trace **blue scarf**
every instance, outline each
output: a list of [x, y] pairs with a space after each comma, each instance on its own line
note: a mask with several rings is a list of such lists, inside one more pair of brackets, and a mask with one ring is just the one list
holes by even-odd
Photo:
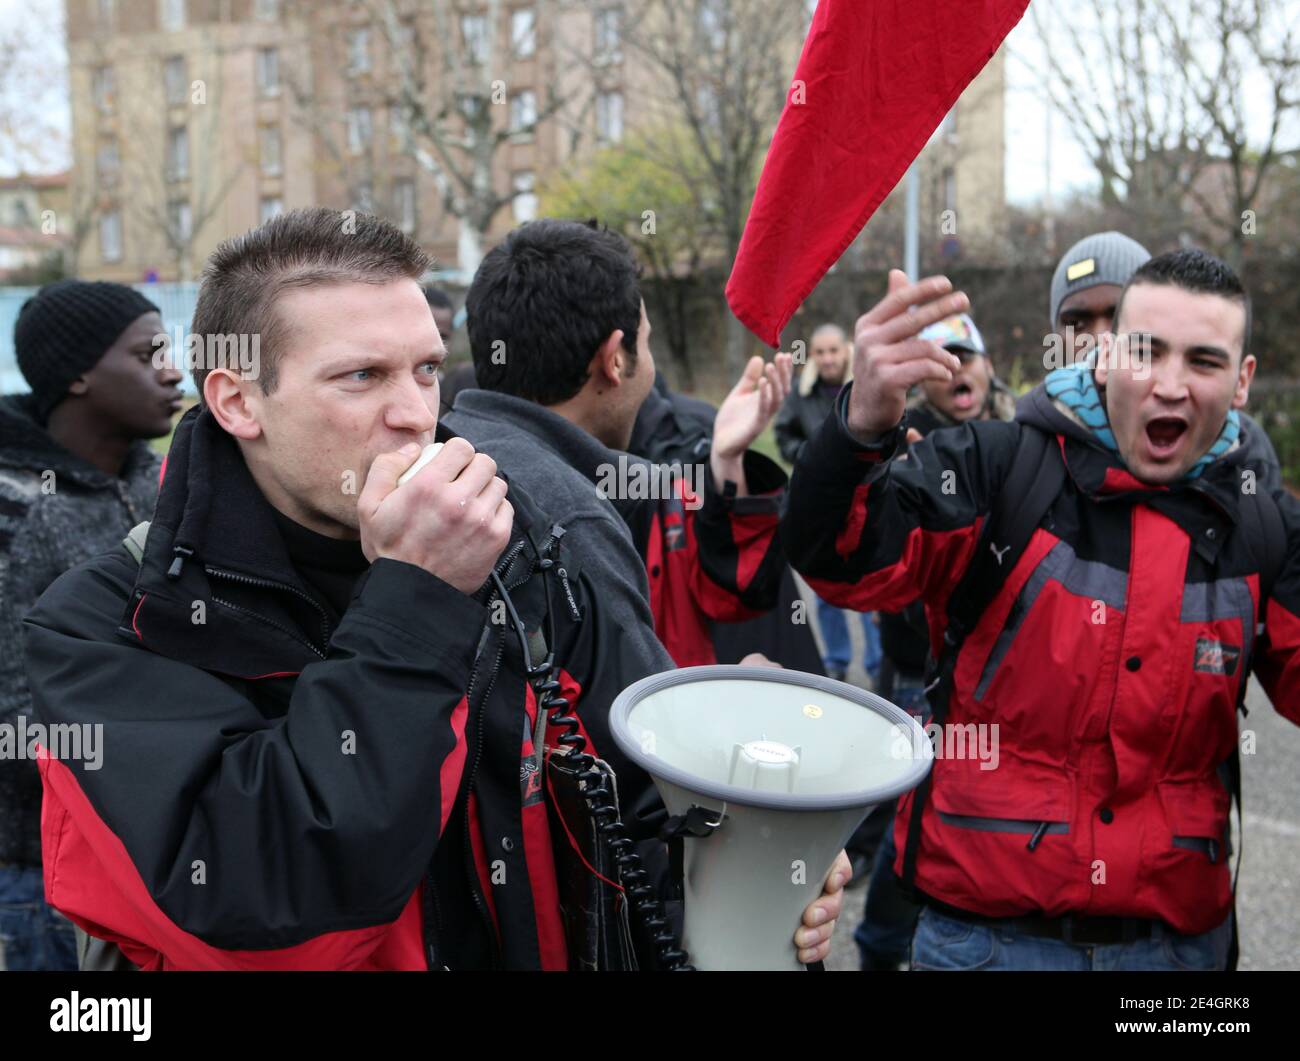
[[[1095, 382], [1091, 361], [1083, 361], [1052, 371], [1046, 377], [1044, 383], [1048, 396], [1064, 404], [1105, 449], [1119, 456], [1118, 446], [1109, 425], [1105, 404]], [[1185, 475], [1184, 479], [1198, 478], [1207, 467], [1230, 449], [1240, 434], [1240, 425], [1237, 410], [1231, 409], [1228, 414], [1223, 427], [1216, 441]]]

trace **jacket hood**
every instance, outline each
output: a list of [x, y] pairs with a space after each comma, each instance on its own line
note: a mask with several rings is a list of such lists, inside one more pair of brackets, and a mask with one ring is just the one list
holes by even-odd
[[[115, 478], [63, 447], [52, 437], [36, 415], [36, 406], [31, 394], [12, 394], [0, 397], [0, 465], [40, 472], [51, 470], [59, 477], [67, 477], [89, 488], [110, 488]], [[129, 479], [144, 473], [152, 475], [158, 459], [147, 442], [138, 439], [130, 448], [120, 478]]]
[[453, 426], [458, 416], [489, 422], [492, 435], [514, 441], [531, 441], [556, 454], [568, 465], [594, 481], [602, 464], [617, 464], [620, 457], [634, 462], [640, 459], [608, 447], [590, 434], [559, 415], [531, 401], [498, 392], [476, 389], [459, 394], [452, 417]]

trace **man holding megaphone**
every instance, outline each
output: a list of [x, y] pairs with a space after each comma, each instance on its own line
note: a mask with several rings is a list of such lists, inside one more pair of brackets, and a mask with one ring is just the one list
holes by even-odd
[[[576, 963], [571, 920], [563, 916], [556, 862], [566, 835], [551, 825], [539, 761], [546, 739], [540, 701], [614, 771], [627, 838], [641, 851], [652, 892], [667, 892], [666, 860], [654, 833], [665, 813], [648, 776], [620, 754], [609, 734], [609, 703], [627, 684], [672, 666], [648, 623], [612, 619], [608, 595], [583, 569], [560, 520], [496, 474], [496, 462], [438, 424], [438, 369], [446, 354], [419, 282], [430, 260], [416, 244], [383, 220], [319, 209], [290, 212], [220, 246], [207, 266], [192, 326], [197, 335], [260, 337], [261, 364], [252, 370], [220, 359], [194, 366], [202, 403], [178, 424], [154, 516], [117, 548], [62, 576], [27, 617], [26, 658], [35, 711], [42, 724], [102, 726], [102, 770], [44, 757], [45, 880], [50, 903], [140, 969], [565, 969]], [[807, 962], [826, 956], [844, 882], [835, 880], [809, 908], [792, 948]], [[402, 482], [434, 436], [443, 448]]]
[[[1242, 408], [1253, 376], [1249, 297], [1230, 267], [1199, 250], [1182, 250], [1150, 260], [1131, 277], [1095, 359], [1055, 371], [1019, 403], [1016, 422], [982, 421], [940, 430], [907, 447], [908, 388], [955, 373], [957, 356], [917, 337], [924, 327], [967, 308], [969, 300], [941, 276], [913, 283], [894, 270], [886, 297], [856, 323], [854, 381], [819, 434], [800, 455], [781, 532], [793, 562], [820, 596], [858, 610], [897, 609], [924, 600], [931, 633], [930, 701], [939, 738], [932, 775], [898, 805], [896, 871], [925, 903], [913, 943], [913, 968], [1220, 969], [1236, 960], [1228, 836], [1230, 797], [1239, 791], [1236, 717], [1252, 667], [1278, 710], [1300, 724], [1300, 504], [1258, 479]], [[995, 769], [961, 752], [959, 732], [968, 751], [985, 731], [1001, 746]]]

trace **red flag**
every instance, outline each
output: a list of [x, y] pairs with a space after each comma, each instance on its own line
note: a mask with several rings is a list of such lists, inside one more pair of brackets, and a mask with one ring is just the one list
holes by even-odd
[[838, 259], [907, 170], [963, 90], [982, 69], [1027, 8], [1029, 0], [820, 0], [767, 158], [725, 294], [735, 315], [770, 346], [777, 346], [782, 328], [832, 264]]

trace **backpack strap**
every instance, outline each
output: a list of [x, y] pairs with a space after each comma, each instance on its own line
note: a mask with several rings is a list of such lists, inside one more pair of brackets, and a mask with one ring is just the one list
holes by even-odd
[[[1022, 423], [1019, 442], [1010, 468], [982, 528], [972, 560], [950, 597], [942, 650], [927, 676], [927, 692], [934, 724], [944, 725], [952, 692], [955, 664], [965, 639], [1000, 590], [1063, 487], [1066, 473], [1056, 437]], [[915, 868], [921, 833], [922, 812], [929, 797], [934, 770], [929, 772], [915, 791], [904, 852], [902, 884], [915, 893]]]
[[139, 566], [142, 562], [143, 556], [151, 521], [145, 521], [135, 525], [121, 543]]
[[[1287, 542], [1285, 528], [1280, 510], [1275, 500], [1266, 492], [1245, 495], [1253, 498], [1254, 518], [1244, 519], [1240, 525], [1248, 536], [1252, 536], [1256, 554], [1260, 558], [1259, 577], [1259, 615], [1262, 623], [1269, 598], [1285, 563]], [[1232, 879], [1231, 931], [1226, 966], [1226, 971], [1236, 971], [1239, 958], [1239, 941], [1236, 906], [1236, 892], [1244, 849], [1244, 814], [1242, 800], [1240, 741], [1234, 743], [1232, 754], [1223, 764], [1230, 796], [1237, 809], [1237, 834], [1238, 844], [1236, 866]], [[1238, 693], [1238, 711], [1244, 718], [1248, 713], [1245, 703], [1254, 658], [1243, 661], [1243, 671]], [[1257, 635], [1253, 643], [1257, 647], [1261, 641]]]

